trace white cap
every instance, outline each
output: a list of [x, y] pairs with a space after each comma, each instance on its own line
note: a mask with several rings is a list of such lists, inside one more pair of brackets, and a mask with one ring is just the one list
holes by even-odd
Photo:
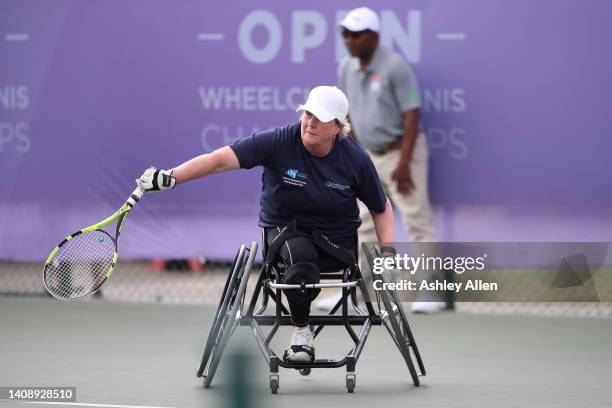
[[342, 21], [340, 25], [345, 28], [351, 31], [356, 32], [367, 30], [370, 30], [375, 32], [379, 32], [380, 26], [378, 15], [372, 10], [366, 7], [362, 7], [351, 10]]
[[344, 124], [348, 114], [348, 102], [347, 98], [341, 90], [334, 86], [319, 86], [312, 89], [305, 104], [299, 106], [296, 111], [308, 111], [315, 115], [321, 122], [325, 123], [337, 119]]

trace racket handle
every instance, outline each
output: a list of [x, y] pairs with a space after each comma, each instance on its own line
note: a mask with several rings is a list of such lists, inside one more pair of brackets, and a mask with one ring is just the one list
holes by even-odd
[[130, 207], [134, 207], [134, 206], [144, 194], [146, 192], [138, 186], [131, 194], [125, 204], [129, 206]]

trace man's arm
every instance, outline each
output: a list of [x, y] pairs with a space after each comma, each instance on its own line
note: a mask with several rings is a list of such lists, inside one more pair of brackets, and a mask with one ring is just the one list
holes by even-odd
[[229, 146], [225, 146], [216, 150], [209, 154], [204, 154], [196, 157], [176, 167], [172, 171], [172, 175], [176, 180], [176, 184], [178, 184], [194, 179], [206, 176], [211, 174], [240, 168], [239, 162], [237, 156]]
[[403, 113], [403, 133], [400, 151], [400, 159], [397, 167], [392, 176], [392, 177], [398, 184], [398, 190], [403, 194], [408, 195], [414, 187], [410, 171], [410, 164], [419, 128], [419, 109], [414, 109]]

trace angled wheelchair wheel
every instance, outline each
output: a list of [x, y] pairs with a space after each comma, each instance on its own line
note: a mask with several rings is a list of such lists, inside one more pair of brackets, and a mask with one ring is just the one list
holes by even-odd
[[208, 389], [213, 379], [225, 348], [233, 332], [239, 324], [240, 312], [242, 309], [249, 275], [254, 262], [257, 250], [257, 244], [253, 242], [250, 249], [246, 250], [242, 246], [237, 257], [235, 268], [233, 268], [232, 275], [228, 283], [220, 306], [210, 331], [202, 357], [197, 375], [204, 377], [203, 386]]
[[197, 377], [202, 377], [205, 369], [209, 361], [213, 346], [219, 334], [221, 322], [219, 318], [227, 313], [230, 297], [226, 296], [228, 292], [231, 293], [235, 290], [236, 284], [236, 280], [240, 270], [246, 248], [242, 245], [236, 255], [232, 264], [232, 268], [227, 277], [223, 291], [213, 319], [201, 357], [197, 372]]
[[396, 291], [384, 290], [380, 292], [381, 314], [384, 324], [405, 361], [415, 386], [420, 386], [419, 374], [418, 374], [413, 361], [413, 356], [418, 364], [421, 374], [425, 376], [425, 369], [405, 313]]

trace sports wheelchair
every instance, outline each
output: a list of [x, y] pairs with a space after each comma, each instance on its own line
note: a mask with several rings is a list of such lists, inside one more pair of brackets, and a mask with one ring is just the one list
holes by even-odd
[[[426, 374], [425, 368], [405, 314], [396, 292], [392, 291], [375, 291], [375, 310], [354, 254], [352, 262], [338, 261], [325, 266], [321, 265], [321, 280], [336, 280], [332, 283], [300, 284], [282, 284], [284, 268], [265, 258], [268, 248], [264, 248], [264, 261], [250, 302], [246, 305], [245, 296], [249, 275], [254, 265], [258, 246], [255, 241], [249, 247], [241, 246], [234, 260], [231, 272], [228, 276], [204, 346], [196, 376], [203, 378], [203, 388], [208, 388], [211, 384], [226, 345], [237, 326], [249, 326], [269, 366], [269, 385], [272, 394], [277, 394], [279, 387], [279, 367], [299, 370], [301, 375], [308, 376], [313, 368], [336, 368], [346, 366], [346, 387], [349, 393], [354, 393], [356, 381], [355, 367], [372, 326], [385, 326], [399, 350], [407, 366], [414, 386], [420, 386], [419, 377]], [[342, 288], [342, 297], [327, 315], [310, 315], [310, 323], [316, 338], [326, 326], [344, 326], [354, 344], [348, 354], [340, 360], [326, 359], [317, 359], [313, 362], [287, 362], [270, 348], [270, 343], [279, 327], [292, 325], [289, 312], [281, 300], [285, 289], [301, 290], [318, 288]], [[378, 246], [364, 246], [368, 261], [372, 266], [372, 257], [379, 255]], [[264, 314], [271, 300], [275, 303], [274, 315]], [[387, 282], [391, 279], [385, 274], [373, 275], [373, 279]], [[363, 306], [358, 303], [357, 296], [358, 288], [363, 298]], [[268, 333], [264, 333], [262, 326], [272, 326]], [[355, 313], [349, 315], [349, 300]], [[362, 326], [358, 335], [354, 326]], [[419, 373], [415, 367], [413, 357], [417, 362]], [[264, 247], [268, 244], [263, 236]], [[261, 298], [259, 307], [256, 302]], [[340, 308], [341, 314], [335, 315]]]

